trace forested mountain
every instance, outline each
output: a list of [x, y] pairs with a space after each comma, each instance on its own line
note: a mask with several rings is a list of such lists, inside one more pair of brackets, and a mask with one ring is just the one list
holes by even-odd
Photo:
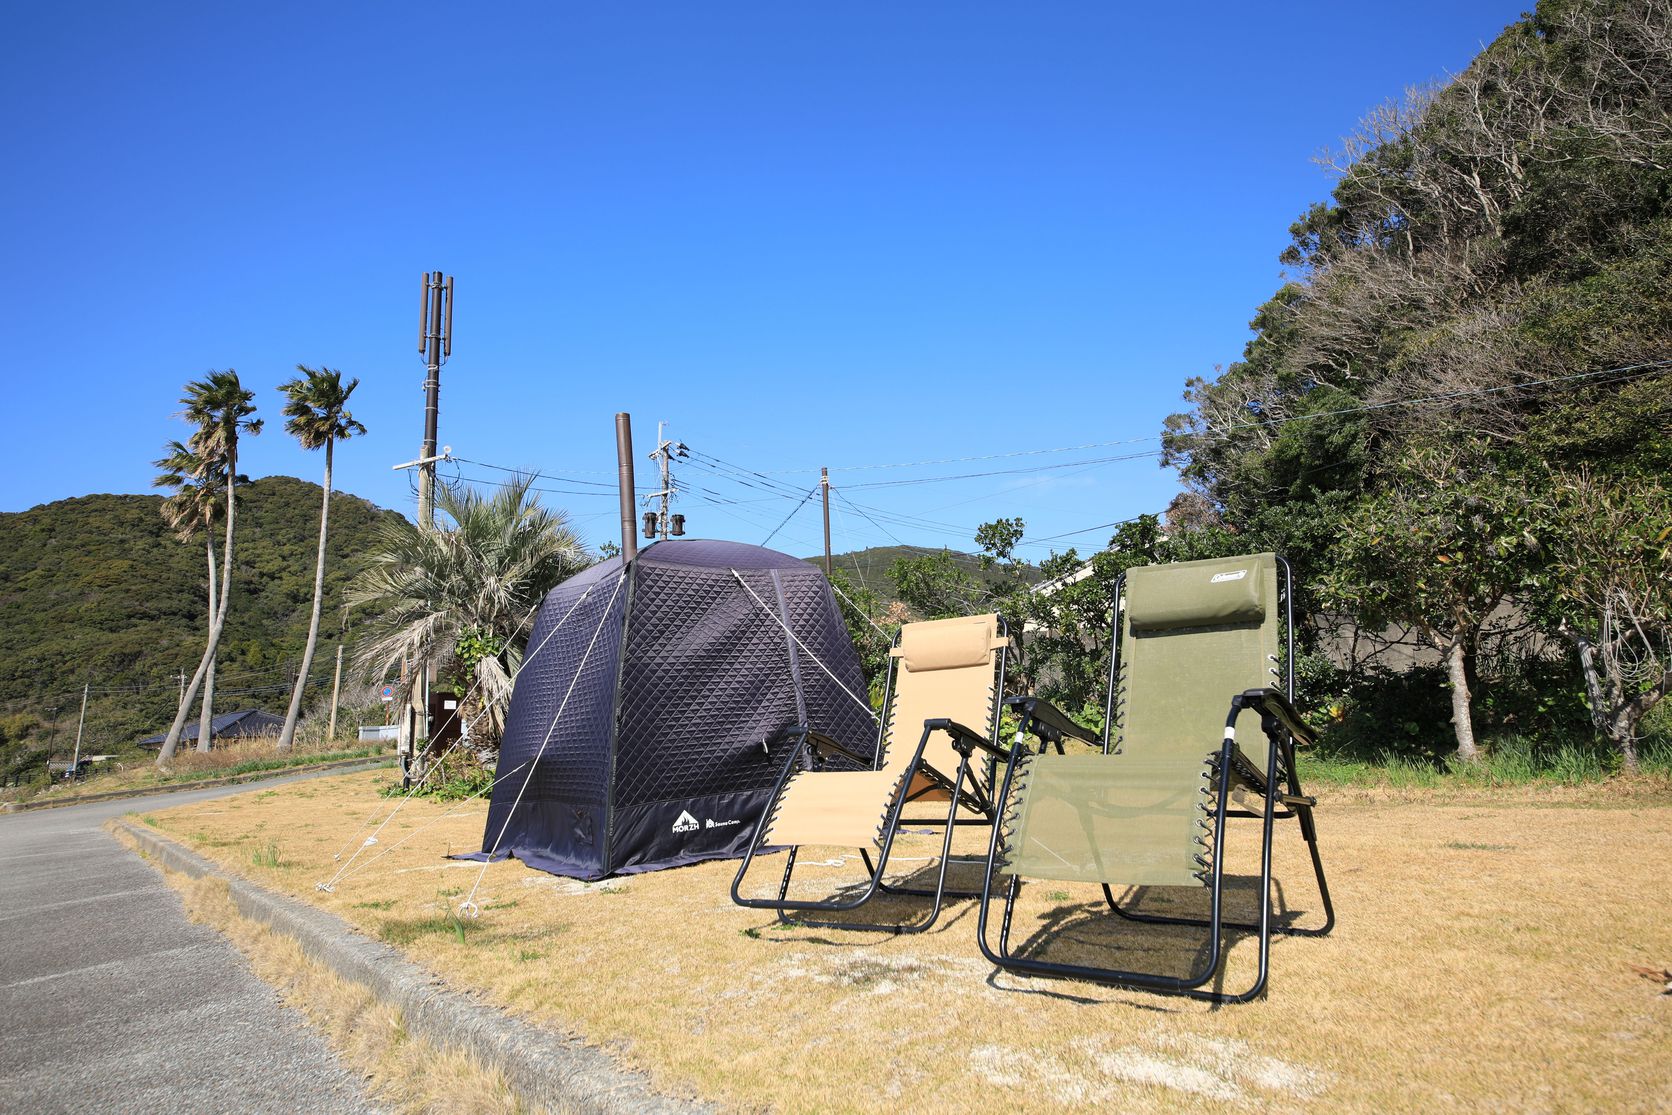
[[[177, 703], [176, 674], [193, 670], [203, 647], [207, 617], [205, 554], [201, 545], [180, 543], [166, 527], [159, 496], [91, 495], [0, 515], [0, 616], [0, 708], [0, 769], [8, 746], [48, 735], [49, 708], [57, 707], [61, 743], [73, 737], [82, 684], [93, 686], [87, 729], [93, 746], [104, 750], [166, 727]], [[321, 492], [315, 483], [275, 475], [240, 488], [234, 591], [220, 656], [217, 708], [265, 707], [282, 712], [288, 695], [287, 668], [293, 670], [306, 638]], [[314, 673], [329, 672], [345, 584], [356, 572], [378, 522], [398, 516], [353, 495], [333, 494], [321, 650]]]
[[1374, 632], [1390, 622], [1416, 631], [1443, 660], [1459, 754], [1469, 753], [1470, 698], [1539, 665], [1488, 640], [1490, 617], [1508, 607], [1548, 636], [1535, 656], [1548, 664], [1564, 643], [1572, 648], [1562, 687], [1587, 694], [1597, 725], [1629, 751], [1626, 726], [1603, 721], [1663, 696], [1672, 649], [1666, 476], [1672, 463], [1672, 3], [1667, 0], [1547, 0], [1511, 26], [1450, 82], [1409, 92], [1372, 113], [1330, 161], [1338, 176], [1331, 198], [1299, 217], [1283, 260], [1292, 277], [1257, 312], [1244, 358], [1213, 378], [1189, 382], [1186, 410], [1167, 421], [1165, 452], [1193, 492], [1176, 503], [1173, 526], [1218, 526], [1291, 555], [1315, 606]]
[[[897, 561], [934, 556], [946, 553], [954, 566], [966, 574], [979, 578], [984, 575], [978, 555], [925, 547], [905, 546], [881, 546], [831, 555], [833, 568], [845, 576], [848, 582], [868, 589], [885, 602], [898, 599], [898, 589], [889, 575]], [[1031, 565], [1023, 566], [1023, 576], [1031, 582], [1039, 579], [1038, 569]], [[824, 558], [820, 555], [804, 559], [822, 568]]]

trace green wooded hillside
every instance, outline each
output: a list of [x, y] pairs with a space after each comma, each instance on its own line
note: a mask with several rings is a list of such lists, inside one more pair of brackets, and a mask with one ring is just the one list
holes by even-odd
[[[1634, 766], [1639, 722], [1672, 687], [1672, 583], [1665, 578], [1672, 528], [1672, 176], [1672, 3], [1667, 0], [1542, 0], [1453, 77], [1377, 107], [1326, 161], [1338, 176], [1330, 197], [1299, 216], [1282, 258], [1290, 279], [1256, 311], [1244, 356], [1214, 377], [1188, 381], [1185, 410], [1167, 419], [1163, 450], [1189, 490], [1170, 510], [1169, 525], [1224, 530], [1241, 544], [1276, 549], [1294, 560], [1305, 612], [1358, 631], [1358, 658], [1333, 677], [1320, 662], [1317, 689], [1368, 723], [1364, 737], [1375, 749], [1438, 741], [1448, 718], [1458, 758], [1475, 756], [1474, 718], [1488, 736], [1589, 720]], [[1378, 666], [1379, 632], [1407, 629], [1440, 663], [1426, 692]]]
[[[206, 564], [202, 543], [182, 544], [169, 532], [159, 511], [162, 496], [90, 495], [0, 515], [0, 616], [0, 777], [14, 771], [22, 752], [50, 736], [49, 709], [58, 705], [59, 741], [66, 748], [73, 739], [81, 685], [92, 682], [86, 745], [107, 750], [166, 727], [176, 705], [175, 673], [193, 671], [201, 654], [206, 623]], [[321, 490], [317, 484], [276, 475], [240, 488], [234, 591], [220, 658], [216, 708], [264, 707], [282, 713], [288, 696], [286, 683], [306, 637]], [[353, 576], [378, 521], [398, 516], [354, 495], [333, 493], [322, 636], [314, 673], [329, 677], [343, 586]]]
[[[855, 583], [864, 586], [887, 602], [898, 598], [897, 588], [889, 574], [896, 561], [941, 554], [941, 549], [913, 546], [885, 546], [832, 554], [833, 567]], [[966, 574], [985, 580], [987, 575], [981, 568], [979, 555], [947, 550], [956, 566]], [[1037, 567], [1026, 564], [1024, 576], [1030, 583], [1041, 578]], [[819, 555], [803, 559], [822, 568], [823, 556]]]

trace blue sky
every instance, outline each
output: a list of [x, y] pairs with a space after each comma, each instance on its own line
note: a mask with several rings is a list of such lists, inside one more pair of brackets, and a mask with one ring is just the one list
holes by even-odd
[[[34, 5], [13, 8], [0, 52], [8, 172], [0, 180], [8, 227], [0, 278], [15, 455], [0, 510], [95, 492], [148, 492], [152, 458], [186, 427], [171, 418], [183, 383], [213, 368], [237, 367], [270, 423], [245, 449], [246, 472], [317, 477], [323, 462], [282, 433], [276, 387], [300, 360], [361, 377], [354, 412], [372, 431], [337, 454], [340, 487], [411, 514], [409, 480], [389, 466], [418, 456], [423, 368], [415, 348], [419, 273], [441, 267], [458, 280], [455, 355], [442, 374], [441, 441], [472, 462], [536, 469], [593, 542], [613, 536], [613, 413], [632, 412], [645, 488], [657, 419], [708, 460], [679, 470], [690, 534], [762, 542], [830, 465], [837, 548], [903, 542], [968, 548], [975, 523], [1020, 514], [1037, 540], [1166, 507], [1176, 479], [1148, 454], [1186, 379], [1238, 358], [1254, 308], [1277, 287], [1288, 224], [1331, 185], [1311, 159], [1379, 101], [1458, 69], [1520, 12], [1513, 4], [1420, 0], [1397, 7], [1339, 4], [1151, 6], [1140, 14], [1113, 4], [582, 4]], [[821, 545], [815, 500], [772, 537], [773, 547], [810, 555]], [[888, 469], [862, 467], [1073, 447], [1095, 448]], [[1040, 544], [1027, 553], [1107, 541], [1100, 529]], [[461, 462], [443, 473], [492, 480], [494, 469]], [[740, 483], [712, 459], [764, 474]]]

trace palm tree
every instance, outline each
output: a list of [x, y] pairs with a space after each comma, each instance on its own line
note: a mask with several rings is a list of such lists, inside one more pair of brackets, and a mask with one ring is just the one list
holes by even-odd
[[383, 678], [402, 659], [431, 662], [478, 691], [473, 705], [487, 712], [489, 735], [498, 736], [534, 613], [549, 589], [590, 564], [591, 558], [562, 511], [545, 509], [531, 490], [532, 477], [515, 476], [488, 497], [463, 486], [443, 485], [438, 492], [438, 508], [454, 521], [451, 529], [423, 530], [406, 521], [382, 528], [370, 564], [349, 592], [350, 603], [370, 605], [372, 615], [354, 657], [357, 668]]
[[291, 748], [316, 647], [321, 614], [329, 505], [332, 489], [334, 443], [366, 433], [366, 427], [354, 419], [346, 406], [359, 381], [356, 377], [344, 386], [339, 371], [326, 368], [315, 370], [298, 363], [302, 376], [289, 380], [278, 388], [288, 398], [283, 412], [286, 417], [285, 429], [307, 450], [325, 448], [323, 493], [310, 624], [301, 664], [277, 747], [282, 752]]
[[[259, 434], [262, 420], [249, 417], [254, 413], [253, 392], [243, 389], [235, 370], [211, 372], [205, 379], [187, 383], [181, 416], [197, 427], [189, 441], [189, 449], [208, 464], [202, 481], [220, 493], [225, 522], [219, 596], [202, 658], [158, 755], [159, 766], [174, 759], [188, 710], [215, 659], [230, 600], [236, 501], [238, 439], [241, 433]], [[200, 723], [199, 747], [206, 749], [211, 723]]]
[[[179, 441], [170, 441], [164, 456], [152, 463], [160, 470], [153, 482], [154, 486], [174, 489], [161, 505], [161, 512], [168, 526], [182, 542], [191, 543], [201, 532], [205, 542], [207, 562], [207, 594], [206, 625], [212, 627], [217, 605], [217, 578], [214, 531], [221, 515], [223, 494], [216, 479], [222, 471], [218, 465]], [[211, 659], [204, 681], [199, 725], [212, 723], [216, 662]], [[208, 751], [211, 743], [208, 733], [200, 730], [197, 750]], [[237, 483], [247, 483], [247, 477], [239, 476]]]

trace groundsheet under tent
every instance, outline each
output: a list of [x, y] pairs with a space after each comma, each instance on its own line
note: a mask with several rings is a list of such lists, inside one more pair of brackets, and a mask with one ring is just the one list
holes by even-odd
[[630, 564], [613, 557], [554, 588], [541, 606], [511, 700], [480, 857], [512, 855], [534, 868], [587, 880], [742, 855], [786, 755], [766, 743], [788, 726], [805, 723], [867, 758], [875, 756], [876, 731], [859, 662], [830, 586], [819, 569], [794, 557], [756, 546], [713, 540], [667, 540], [644, 548]]

